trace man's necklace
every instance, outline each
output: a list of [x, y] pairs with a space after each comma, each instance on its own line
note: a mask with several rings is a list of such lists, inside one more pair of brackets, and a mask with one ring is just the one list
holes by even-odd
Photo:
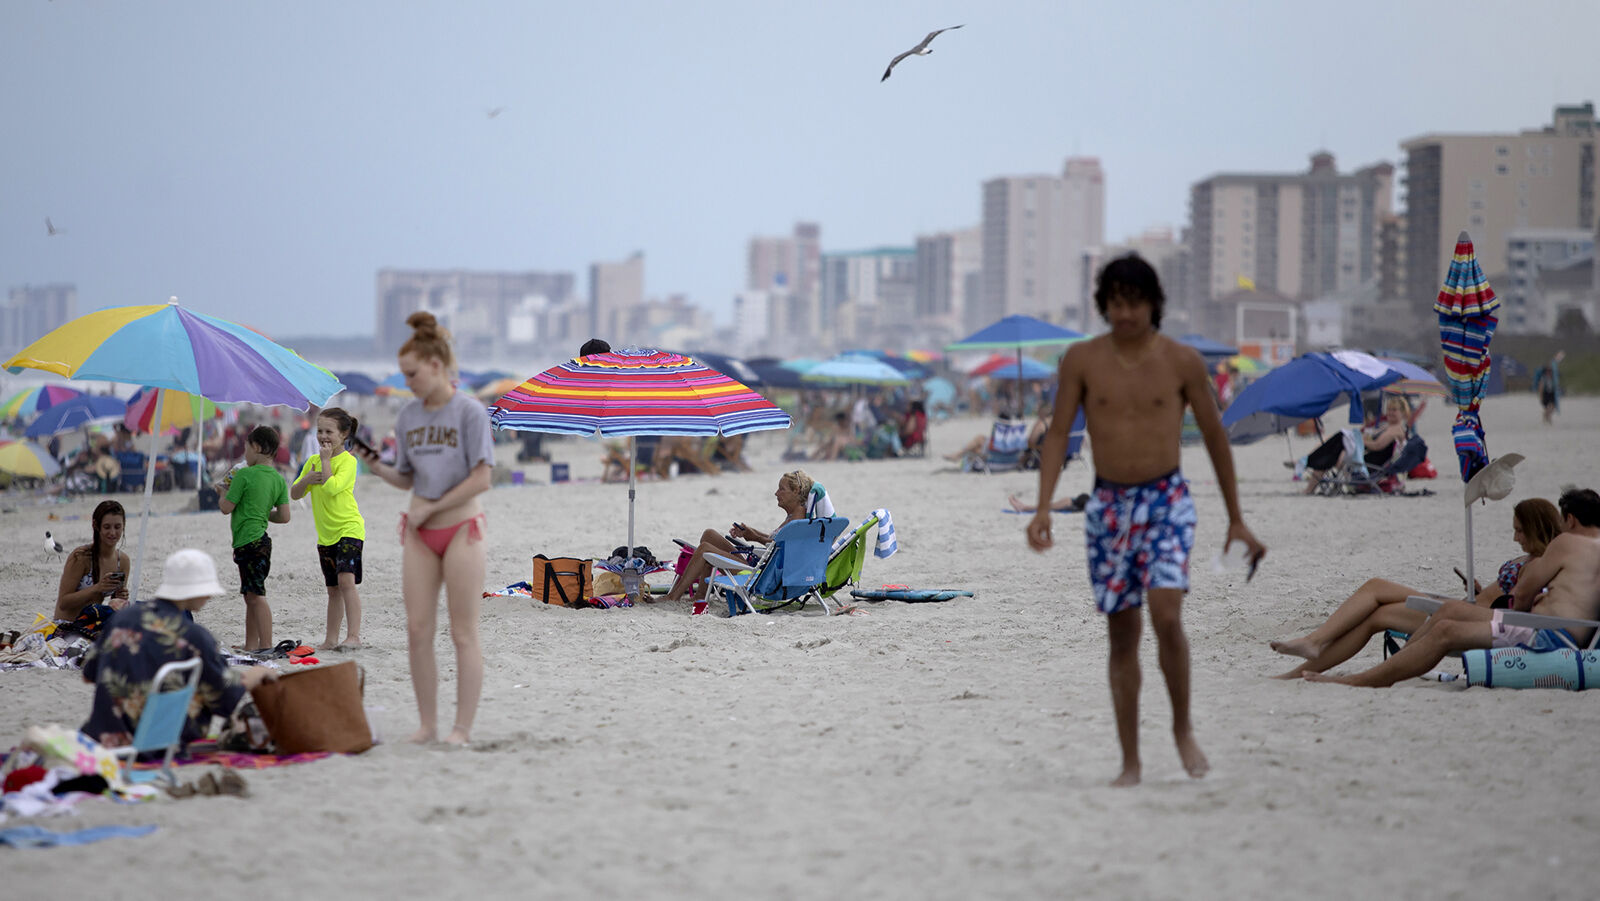
[[1125, 369], [1130, 370], [1138, 368], [1145, 360], [1149, 355], [1149, 351], [1155, 342], [1149, 340], [1132, 361], [1128, 359], [1118, 350], [1113, 345], [1113, 354], [1118, 363]]

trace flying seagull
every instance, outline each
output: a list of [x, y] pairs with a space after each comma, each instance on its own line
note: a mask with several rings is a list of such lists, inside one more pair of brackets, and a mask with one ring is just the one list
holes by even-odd
[[489, 119], [493, 119], [499, 116], [506, 109], [503, 105], [492, 109], [486, 110], [486, 115]]
[[63, 233], [62, 230], [57, 229], [49, 217], [46, 218], [47, 232], [47, 236], [52, 237]]
[[894, 57], [889, 64], [880, 80], [880, 83], [888, 79], [896, 65], [909, 56], [914, 55], [924, 56], [931, 53], [929, 46], [933, 39], [944, 31], [962, 28], [965, 25], [958, 25], [932, 31], [926, 35], [918, 45]]

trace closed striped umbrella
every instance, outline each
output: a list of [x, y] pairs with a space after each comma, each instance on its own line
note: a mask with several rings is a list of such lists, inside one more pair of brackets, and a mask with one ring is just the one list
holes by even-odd
[[495, 428], [580, 435], [629, 436], [652, 435], [736, 435], [760, 430], [789, 428], [792, 423], [788, 414], [745, 385], [689, 357], [649, 349], [629, 348], [569, 360], [529, 379], [504, 394], [488, 408]]
[[[617, 436], [734, 435], [769, 429], [786, 429], [792, 424], [789, 415], [747, 386], [689, 357], [650, 349], [630, 348], [575, 358], [536, 375], [506, 393], [489, 407], [489, 418], [496, 428], [564, 434]], [[628, 536], [629, 557], [634, 546], [635, 465], [630, 441]]]

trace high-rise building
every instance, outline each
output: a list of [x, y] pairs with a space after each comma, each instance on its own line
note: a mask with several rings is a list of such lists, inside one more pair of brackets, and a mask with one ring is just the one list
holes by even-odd
[[[821, 299], [822, 339], [836, 347], [868, 342], [880, 342], [887, 349], [892, 342], [898, 348], [906, 339], [895, 333], [911, 320], [914, 302], [916, 250], [909, 247], [883, 247], [863, 251], [823, 254], [821, 271]], [[901, 340], [889, 342], [884, 339], [896, 337]]]
[[1460, 231], [1469, 233], [1481, 266], [1487, 274], [1506, 271], [1507, 234], [1515, 229], [1542, 228], [1593, 230], [1596, 226], [1597, 161], [1595, 144], [1600, 131], [1593, 102], [1555, 108], [1551, 125], [1515, 134], [1429, 134], [1401, 142], [1406, 155], [1406, 300], [1413, 303], [1431, 302], [1441, 286]]
[[0, 309], [0, 348], [10, 353], [19, 350], [76, 317], [77, 294], [74, 284], [52, 284], [50, 285], [12, 287], [6, 305]]
[[1089, 298], [1083, 293], [1085, 252], [1100, 247], [1104, 241], [1104, 176], [1097, 158], [1077, 157], [1066, 160], [1061, 177], [1042, 175], [1000, 177], [985, 182], [982, 187], [982, 296], [978, 301], [976, 319], [986, 323], [1016, 312], [1081, 329], [1088, 320]]
[[818, 333], [820, 326], [819, 306], [821, 269], [820, 228], [816, 223], [796, 223], [792, 236], [756, 237], [749, 241], [746, 286], [748, 290], [765, 292], [768, 296], [770, 319], [767, 332], [782, 344], [800, 346]]
[[609, 341], [616, 347], [621, 347], [630, 339], [626, 333], [631, 309], [644, 303], [644, 254], [636, 251], [631, 257], [619, 262], [597, 262], [590, 266], [590, 328], [592, 335]]
[[980, 225], [970, 228], [919, 236], [916, 243], [914, 308], [917, 323], [948, 336], [933, 343], [945, 344], [970, 331], [967, 316], [968, 305], [967, 286], [971, 274], [982, 272], [982, 230]]
[[1207, 302], [1250, 286], [1299, 300], [1308, 300], [1331, 295], [1350, 295], [1377, 276], [1379, 234], [1383, 218], [1392, 215], [1393, 165], [1382, 162], [1341, 176], [1330, 153], [1314, 153], [1309, 170], [1303, 173], [1224, 173], [1198, 182], [1191, 188], [1190, 263], [1190, 293], [1196, 302]]
[[390, 354], [411, 337], [412, 331], [404, 322], [411, 313], [422, 310], [432, 313], [452, 333], [456, 352], [462, 359], [501, 360], [544, 343], [568, 341], [560, 309], [571, 302], [574, 280], [572, 273], [524, 272], [475, 272], [463, 270], [414, 270], [382, 269], [377, 276], [376, 323], [377, 349]]

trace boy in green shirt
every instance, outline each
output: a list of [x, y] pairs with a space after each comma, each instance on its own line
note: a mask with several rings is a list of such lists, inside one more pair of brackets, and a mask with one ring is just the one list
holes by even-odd
[[245, 466], [230, 473], [225, 484], [226, 495], [219, 502], [220, 512], [231, 516], [233, 558], [240, 570], [241, 588], [246, 607], [245, 650], [269, 650], [273, 647], [271, 611], [265, 597], [265, 582], [270, 570], [271, 542], [267, 534], [267, 523], [288, 523], [290, 519], [289, 496], [286, 482], [273, 465], [280, 439], [277, 430], [264, 425], [254, 428], [246, 440]]

